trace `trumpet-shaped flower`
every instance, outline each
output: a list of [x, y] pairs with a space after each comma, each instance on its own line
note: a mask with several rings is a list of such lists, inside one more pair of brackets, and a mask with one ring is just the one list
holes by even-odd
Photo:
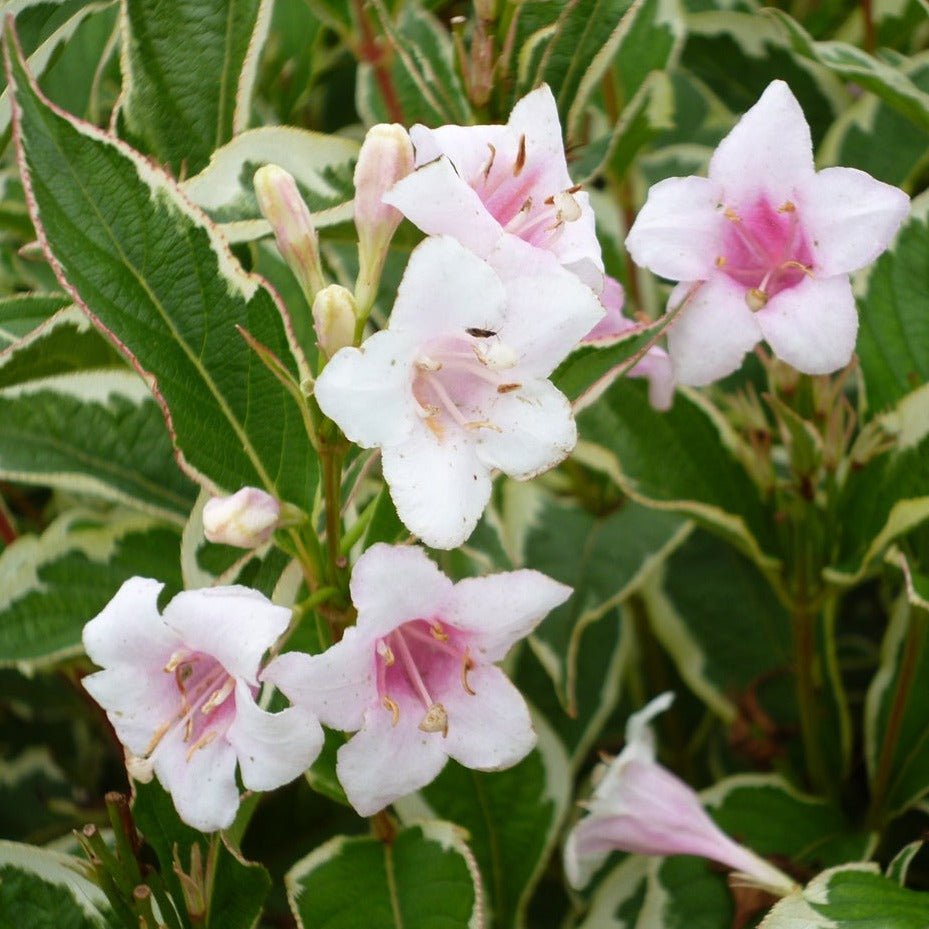
[[797, 100], [783, 81], [774, 81], [720, 144], [711, 159], [707, 177], [669, 178], [654, 185], [625, 242], [634, 260], [662, 277], [681, 282], [669, 297], [669, 307], [679, 304], [696, 281], [701, 283], [669, 331], [668, 344], [677, 380], [692, 385], [706, 384], [737, 369], [745, 353], [763, 338], [779, 358], [805, 374], [826, 374], [847, 364], [854, 350], [858, 319], [848, 273], [870, 263], [884, 250], [908, 212], [908, 196], [856, 169], [834, 167], [815, 172], [810, 131]]
[[427, 234], [449, 234], [483, 258], [488, 256], [501, 236], [512, 235], [536, 248], [551, 251], [563, 265], [574, 271], [590, 286], [599, 291], [603, 266], [588, 195], [569, 178], [557, 107], [550, 89], [544, 84], [516, 103], [507, 124], [474, 126], [446, 125], [433, 130], [418, 124], [410, 130], [417, 170], [394, 186], [384, 198]]
[[343, 639], [322, 654], [311, 656], [295, 652], [280, 655], [267, 666], [262, 678], [275, 684], [296, 705], [305, 705], [328, 726], [357, 733], [338, 751], [337, 774], [353, 807], [362, 815], [372, 815], [393, 801], [430, 783], [450, 758], [477, 770], [497, 770], [517, 764], [534, 746], [535, 736], [524, 698], [496, 665], [515, 642], [529, 634], [548, 612], [568, 598], [570, 589], [535, 571], [522, 570], [452, 583], [419, 548], [377, 544], [364, 553], [352, 571], [351, 595], [358, 612], [357, 625], [346, 630]]
[[625, 747], [619, 756], [596, 772], [600, 779], [587, 806], [588, 814], [569, 832], [564, 851], [565, 870], [570, 883], [578, 889], [586, 885], [611, 851], [620, 850], [638, 854], [667, 856], [678, 854], [698, 855], [714, 860], [748, 876], [757, 884], [778, 895], [785, 895], [795, 887], [792, 880], [753, 852], [737, 843], [720, 830], [705, 811], [697, 794], [674, 774], [655, 761], [655, 740], [649, 722], [672, 703], [673, 695], [665, 692], [627, 720]]
[[558, 464], [576, 445], [576, 429], [568, 401], [546, 378], [604, 312], [593, 292], [547, 254], [517, 241], [500, 241], [486, 263], [450, 237], [433, 237], [420, 244], [411, 255], [387, 329], [372, 336], [359, 348], [343, 348], [330, 361], [316, 382], [315, 395], [321, 408], [351, 440], [366, 448], [381, 447], [384, 474], [401, 521], [432, 547], [453, 548], [468, 538], [488, 501], [494, 468], [522, 481]]
[[302, 708], [290, 707], [278, 713], [268, 713], [255, 704], [262, 656], [287, 627], [291, 611], [274, 605], [259, 593], [243, 587], [221, 587], [183, 592], [174, 597], [159, 616], [157, 601], [162, 583], [138, 577], [127, 580], [104, 610], [84, 627], [83, 640], [88, 655], [104, 669], [84, 678], [83, 685], [107, 713], [117, 735], [130, 754], [149, 761], [160, 782], [170, 792], [181, 819], [204, 832], [229, 827], [239, 805], [236, 765], [246, 789], [271, 790], [293, 779], [312, 763], [322, 746], [322, 730], [317, 718]]

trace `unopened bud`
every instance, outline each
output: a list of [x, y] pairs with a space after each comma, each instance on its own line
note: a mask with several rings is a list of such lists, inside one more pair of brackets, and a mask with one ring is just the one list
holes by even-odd
[[297, 277], [308, 301], [312, 302], [313, 296], [325, 286], [318, 249], [318, 237], [308, 208], [301, 196], [294, 178], [285, 170], [275, 165], [265, 165], [254, 174], [254, 186], [260, 210], [272, 227], [278, 248], [285, 261]]
[[354, 174], [355, 195], [354, 200], [354, 219], [359, 238], [359, 260], [358, 303], [366, 315], [373, 301], [391, 238], [402, 219], [402, 214], [394, 207], [382, 201], [382, 197], [400, 180], [412, 172], [414, 167], [414, 155], [412, 143], [406, 130], [398, 124], [377, 124], [369, 130], [361, 147]]
[[356, 302], [350, 291], [339, 285], [330, 285], [319, 292], [313, 303], [312, 311], [318, 346], [327, 358], [331, 358], [339, 349], [353, 344], [356, 321]]
[[246, 486], [231, 496], [213, 498], [206, 503], [203, 512], [204, 534], [209, 541], [248, 549], [257, 547], [270, 537], [280, 520], [280, 504], [274, 497], [257, 488]]

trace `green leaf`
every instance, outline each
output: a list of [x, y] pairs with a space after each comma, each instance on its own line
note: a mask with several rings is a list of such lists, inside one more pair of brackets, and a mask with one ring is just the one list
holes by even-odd
[[470, 846], [480, 868], [487, 905], [494, 926], [522, 929], [525, 925], [526, 905], [551, 853], [570, 800], [571, 774], [568, 759], [558, 739], [535, 715], [534, 722], [539, 737], [538, 746], [522, 762], [507, 770], [496, 772], [478, 772], [451, 762], [437, 778], [417, 795], [399, 802], [397, 807], [405, 821], [431, 816], [445, 817], [467, 831]]
[[658, 413], [648, 403], [646, 385], [623, 378], [613, 383], [597, 403], [580, 414], [577, 425], [585, 445], [576, 452], [588, 464], [608, 474], [627, 495], [644, 504], [688, 516], [730, 541], [768, 572], [777, 566], [777, 548], [773, 527], [764, 508], [757, 488], [731, 450], [733, 439], [717, 413], [696, 393], [679, 390], [671, 410]]
[[880, 664], [867, 693], [864, 719], [865, 757], [872, 794], [872, 817], [884, 823], [911, 807], [929, 791], [929, 703], [922, 683], [929, 672], [929, 606], [915, 593], [910, 566], [902, 554], [897, 554], [897, 562], [903, 569], [910, 593], [902, 595], [894, 609], [882, 644]]
[[[578, 654], [584, 628], [595, 621], [616, 621], [611, 611], [685, 538], [689, 527], [677, 514], [653, 510], [628, 500], [612, 513], [598, 517], [580, 508], [547, 501], [536, 515], [525, 545], [525, 563], [572, 587], [574, 592], [569, 601], [551, 612], [533, 634], [533, 647], [549, 671], [569, 712], [576, 713], [576, 690], [579, 678]], [[559, 530], [554, 534], [551, 527], [556, 525]]]
[[0, 840], [0, 928], [9, 929], [114, 929], [117, 925], [103, 891], [81, 875], [78, 861], [61, 854], [32, 846]]
[[929, 192], [913, 200], [910, 215], [897, 235], [892, 249], [886, 252], [866, 271], [857, 276], [855, 281], [860, 313], [860, 330], [857, 345], [868, 405], [872, 411], [879, 412], [895, 405], [909, 393], [929, 381], [929, 301], [923, 281], [929, 280]]
[[925, 844], [924, 840], [920, 839], [907, 844], [896, 854], [887, 867], [887, 876], [896, 882], [901, 886], [905, 886], [910, 866], [913, 860]]
[[[855, 101], [841, 114], [829, 131], [817, 155], [823, 164], [841, 165], [858, 168], [887, 183], [911, 189], [927, 159], [929, 144], [929, 131], [915, 124], [905, 116], [875, 95], [865, 94]], [[911, 59], [902, 70], [920, 91], [929, 92], [929, 55], [924, 54]]]
[[5, 366], [8, 350], [18, 342], [48, 322], [57, 312], [66, 308], [72, 303], [66, 294], [20, 294], [0, 299], [0, 360]]
[[867, 926], [879, 926], [883, 929], [924, 929], [929, 922], [929, 894], [909, 890], [880, 874], [876, 864], [859, 864], [830, 869], [817, 876], [801, 891], [778, 902], [762, 922], [761, 929], [795, 929], [799, 926], [809, 929], [860, 929]]
[[[47, 745], [37, 745], [38, 738], [33, 730], [29, 746], [20, 752], [15, 750], [4, 731], [4, 751], [0, 763], [0, 834], [40, 842], [49, 836], [64, 832], [74, 824], [72, 813], [76, 799], [74, 787], [56, 761]], [[23, 719], [17, 719], [14, 724], [23, 727]], [[11, 701], [16, 698], [11, 694], [4, 694]], [[38, 722], [32, 717], [29, 721], [34, 725]], [[45, 727], [46, 734], [51, 727]]]
[[357, 929], [360, 925], [368, 929], [447, 929], [451, 927], [479, 928], [482, 924], [480, 882], [470, 853], [458, 829], [449, 823], [433, 821], [402, 829], [387, 843], [374, 838], [338, 836], [322, 845], [293, 866], [284, 877], [291, 909], [301, 929]]
[[[80, 493], [86, 493], [139, 509], [182, 526], [194, 501], [197, 490], [177, 466], [162, 414], [143, 382], [132, 372], [117, 369], [38, 380], [21, 388], [0, 390], [0, 476], [5, 480], [44, 484]], [[0, 366], [0, 382], [6, 370]]]
[[141, 515], [104, 520], [73, 508], [51, 525], [41, 537], [23, 536], [7, 547], [0, 556], [0, 613], [5, 617], [0, 627], [0, 666], [16, 665], [29, 671], [81, 653], [81, 633], [84, 625], [106, 605], [123, 581], [135, 575], [160, 578], [172, 595], [182, 588], [178, 563], [179, 533]]
[[824, 571], [824, 576], [835, 584], [846, 586], [856, 583], [872, 570], [894, 540], [929, 519], [929, 388], [924, 387], [907, 398], [884, 420], [891, 435], [896, 434], [897, 445], [861, 467], [851, 470], [841, 490], [837, 507], [837, 520], [842, 529], [833, 566]]
[[[4, 16], [13, 15], [23, 51], [26, 56], [30, 72], [40, 77], [54, 62], [59, 49], [71, 39], [86, 19], [112, 6], [114, 0], [93, 3], [86, 0], [11, 0], [3, 6]], [[9, 127], [11, 118], [11, 103], [4, 75], [0, 79], [0, 84], [3, 88], [0, 98], [0, 134], [5, 134]]]
[[852, 81], [875, 94], [904, 115], [915, 124], [929, 130], [929, 94], [923, 92], [898, 68], [892, 66], [852, 45], [836, 41], [815, 42], [799, 23], [780, 10], [771, 9], [766, 12], [775, 19], [785, 31], [795, 51], [822, 65], [844, 80]]
[[233, 491], [244, 485], [259, 486], [299, 506], [307, 506], [318, 481], [318, 462], [306, 437], [303, 414], [293, 396], [261, 362], [236, 329], [240, 326], [275, 355], [298, 383], [307, 369], [291, 340], [286, 312], [263, 281], [243, 272], [209, 222], [181, 196], [173, 182], [136, 153], [104, 134], [50, 107], [31, 82], [7, 32], [6, 40], [17, 100], [18, 146], [34, 220], [51, 254], [63, 285], [146, 375], [165, 410], [176, 446], [191, 476], [210, 487]]
[[313, 215], [314, 224], [317, 228], [351, 220], [353, 215], [351, 201], [354, 195], [353, 172], [360, 145], [352, 139], [286, 126], [266, 126], [245, 131], [211, 154], [209, 163], [200, 173], [180, 184], [183, 192], [217, 222], [228, 223], [224, 230], [235, 242], [270, 233], [270, 224], [262, 218], [254, 191], [253, 178], [258, 168], [274, 163], [293, 175]]
[[258, 56], [267, 31], [271, 3], [266, 0], [131, 0], [123, 5], [124, 56], [124, 88], [119, 111], [120, 134], [135, 146], [169, 167], [176, 177], [193, 174], [204, 168], [212, 152], [247, 127]]
[[[356, 103], [364, 120], [368, 125], [382, 122], [421, 123], [433, 127], [449, 123], [468, 125], [472, 120], [471, 109], [455, 68], [451, 38], [441, 24], [416, 0], [407, 0], [400, 8], [398, 19], [393, 22], [383, 0], [374, 0], [373, 5], [392, 54], [376, 66], [364, 61], [359, 65]], [[379, 77], [375, 67], [383, 69]]]

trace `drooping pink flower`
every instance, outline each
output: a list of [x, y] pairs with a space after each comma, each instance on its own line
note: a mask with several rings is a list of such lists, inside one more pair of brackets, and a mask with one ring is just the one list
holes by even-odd
[[271, 661], [261, 677], [277, 686], [295, 705], [305, 705], [329, 727], [357, 733], [338, 751], [337, 775], [352, 805], [362, 815], [369, 815], [434, 780], [449, 758], [477, 770], [497, 770], [514, 765], [530, 751], [536, 739], [523, 696], [496, 665], [515, 642], [529, 634], [550, 610], [568, 598], [570, 589], [533, 570], [522, 570], [452, 583], [419, 548], [377, 544], [364, 553], [352, 570], [351, 595], [358, 612], [357, 625], [347, 629], [342, 640], [320, 655], [287, 652]]
[[778, 895], [790, 893], [796, 886], [791, 879], [752, 851], [737, 843], [719, 829], [706, 812], [696, 792], [655, 760], [655, 740], [649, 722], [670, 705], [674, 694], [666, 693], [655, 698], [627, 720], [625, 748], [610, 764], [600, 766], [598, 783], [590, 800], [585, 805], [589, 813], [569, 832], [564, 849], [565, 872], [572, 886], [580, 888], [586, 885], [611, 851], [620, 850], [637, 854], [665, 856], [687, 854], [709, 858], [748, 876], [753, 882]]
[[735, 371], [747, 351], [764, 338], [777, 356], [803, 373], [826, 374], [849, 363], [857, 335], [857, 313], [848, 274], [872, 261], [885, 249], [908, 212], [908, 198], [901, 190], [876, 180], [860, 170], [835, 167], [815, 172], [810, 131], [798, 103], [785, 82], [775, 80], [720, 144], [711, 159], [707, 177], [669, 178], [654, 185], [625, 242], [634, 260], [664, 278], [681, 282], [670, 295], [668, 307], [677, 305], [695, 282], [703, 282], [669, 331], [668, 344], [676, 378], [684, 384], [703, 385]]
[[163, 585], [155, 580], [136, 577], [126, 581], [105, 609], [85, 626], [82, 639], [89, 657], [104, 669], [83, 678], [83, 686], [106, 711], [119, 739], [132, 755], [149, 761], [158, 779], [171, 794], [181, 819], [204, 832], [229, 827], [238, 809], [237, 764], [246, 789], [271, 790], [295, 778], [313, 762], [322, 746], [322, 730], [317, 718], [303, 708], [291, 707], [275, 714], [264, 711], [255, 702], [262, 656], [288, 626], [290, 610], [274, 605], [261, 594], [244, 587], [221, 587], [183, 592], [172, 599], [160, 616], [156, 602]]
[[601, 289], [603, 266], [588, 195], [572, 182], [568, 172], [557, 106], [549, 87], [543, 84], [516, 103], [507, 124], [472, 126], [447, 125], [433, 130], [418, 124], [409, 131], [416, 151], [416, 171], [395, 185], [384, 198], [427, 234], [451, 235], [481, 257], [488, 256], [501, 236], [514, 236], [536, 248], [547, 250], [595, 290]]
[[386, 329], [373, 335], [359, 348], [345, 347], [332, 358], [316, 382], [315, 395], [320, 407], [357, 445], [382, 449], [383, 471], [399, 517], [408, 528], [432, 547], [453, 548], [465, 540], [474, 528], [489, 499], [494, 468], [520, 480], [527, 479], [559, 463], [576, 444], [576, 429], [568, 401], [546, 378], [604, 312], [593, 292], [547, 254], [518, 241], [499, 241], [485, 262], [449, 237], [431, 237], [419, 245], [412, 254]]
[[[654, 345], [626, 374], [630, 377], [646, 377], [649, 382], [649, 402], [657, 410], [669, 410], [673, 401], [675, 385], [671, 362], [667, 352]], [[607, 341], [632, 329], [636, 324], [622, 313], [625, 295], [621, 283], [609, 276], [605, 276], [602, 291], [599, 298], [606, 311], [605, 315], [581, 342], [590, 343]]]

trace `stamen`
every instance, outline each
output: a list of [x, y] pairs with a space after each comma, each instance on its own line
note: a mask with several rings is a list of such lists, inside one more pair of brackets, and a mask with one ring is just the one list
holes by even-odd
[[429, 733], [442, 732], [443, 737], [447, 737], [448, 731], [448, 717], [447, 712], [441, 703], [434, 703], [428, 709], [418, 726], [419, 730]]
[[721, 269], [725, 267], [727, 262], [727, 256], [721, 255], [716, 257], [715, 263], [716, 267]]
[[745, 303], [752, 312], [757, 312], [764, 308], [768, 301], [768, 295], [763, 289], [757, 288], [750, 288], [745, 295]]
[[468, 672], [473, 669], [474, 665], [470, 658], [470, 649], [466, 647], [463, 657], [461, 675], [462, 685], [465, 691], [470, 695], [476, 695], [476, 693], [469, 684], [467, 676]]
[[408, 680], [419, 696], [427, 710], [435, 703], [427, 689], [401, 629], [397, 629], [392, 635]]
[[385, 694], [382, 697], [382, 706], [392, 713], [392, 720], [391, 725], [396, 726], [400, 718], [400, 712], [398, 704]]
[[190, 747], [185, 757], [185, 761], [189, 762], [191, 758], [196, 751], [205, 747], [214, 741], [217, 735], [215, 731], [211, 730], [206, 733], [195, 743]]
[[490, 150], [490, 156], [482, 171], [484, 182], [486, 183], [495, 160], [496, 152], [495, 146], [488, 142], [487, 145]]
[[778, 207], [777, 210], [778, 213], [794, 213], [796, 209], [795, 205], [788, 199], [785, 203]]
[[514, 177], [519, 176], [526, 162], [526, 139], [525, 134], [521, 134], [516, 158], [513, 169], [513, 173]]
[[448, 640], [448, 636], [444, 631], [440, 623], [436, 622], [434, 624], [430, 624], [430, 633], [435, 639], [441, 642], [445, 642]]
[[142, 757], [148, 757], [153, 752], [164, 736], [170, 729], [172, 724], [172, 723], [168, 721], [156, 730], [151, 741], [142, 753]]
[[384, 640], [380, 640], [377, 642], [376, 649], [377, 653], [383, 660], [386, 667], [391, 667], [395, 662], [395, 656], [393, 652]]
[[221, 687], [213, 691], [213, 692], [201, 708], [201, 713], [206, 716], [214, 709], [223, 703], [233, 691], [235, 687], [235, 681], [230, 675]]
[[487, 420], [482, 420], [480, 421], [470, 421], [463, 424], [463, 427], [468, 430], [474, 430], [482, 428], [487, 428], [502, 434], [502, 428]]
[[502, 384], [497, 387], [498, 394], [504, 394], [519, 389], [522, 385], [519, 383], [509, 383], [505, 384]]

